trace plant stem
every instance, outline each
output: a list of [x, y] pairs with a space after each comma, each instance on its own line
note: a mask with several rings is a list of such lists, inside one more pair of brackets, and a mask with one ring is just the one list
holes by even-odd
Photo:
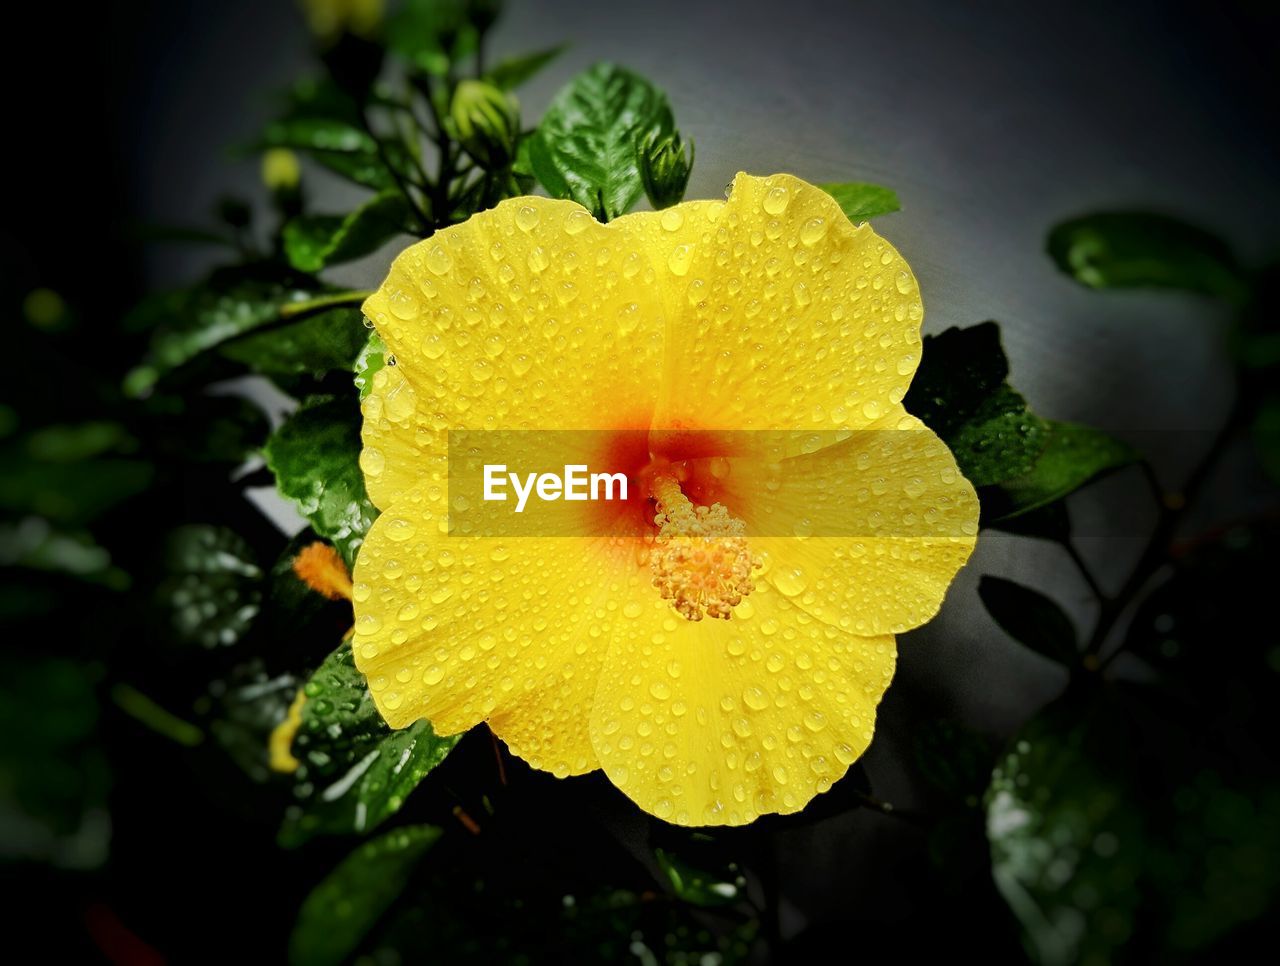
[[455, 167], [456, 160], [455, 146], [449, 137], [434, 98], [430, 77], [420, 77], [415, 83], [426, 103], [435, 131], [435, 139], [439, 152], [439, 165], [431, 196], [431, 204], [438, 224], [447, 226], [450, 222], [449, 201], [450, 188], [457, 174]]
[[382, 139], [378, 137], [373, 128], [367, 106], [362, 104], [360, 108], [360, 119], [365, 132], [373, 139], [380, 159], [408, 203], [410, 208], [420, 224], [425, 235], [430, 235], [435, 228], [421, 207], [410, 186], [392, 162]]
[[373, 293], [373, 290], [350, 290], [296, 302], [286, 303], [280, 307], [280, 315], [282, 319], [295, 320], [303, 316], [335, 307], [346, 306], [358, 306]]
[[164, 709], [153, 700], [130, 685], [118, 682], [111, 689], [111, 699], [121, 710], [153, 731], [179, 744], [189, 747], [199, 745], [205, 736], [199, 728]]
[[1068, 539], [1063, 545], [1069, 557], [1073, 562], [1082, 577], [1097, 600], [1104, 601], [1107, 596], [1097, 580], [1088, 564], [1083, 558], [1074, 542]]
[[1159, 504], [1159, 515], [1148, 541], [1128, 579], [1114, 596], [1103, 598], [1098, 622], [1084, 652], [1085, 667], [1091, 670], [1102, 670], [1126, 647], [1123, 641], [1100, 663], [1098, 657], [1110, 633], [1129, 606], [1155, 573], [1167, 562], [1170, 544], [1185, 513], [1201, 490], [1235, 434], [1243, 414], [1243, 399], [1238, 389], [1230, 412], [1209, 446], [1188, 477], [1180, 492], [1168, 492], [1162, 488], [1151, 464], [1143, 459], [1141, 467]]

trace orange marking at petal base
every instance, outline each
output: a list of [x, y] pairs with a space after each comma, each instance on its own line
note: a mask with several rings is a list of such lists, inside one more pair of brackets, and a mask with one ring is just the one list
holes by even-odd
[[352, 599], [352, 580], [342, 559], [333, 547], [317, 540], [303, 548], [295, 557], [292, 565], [294, 573], [311, 589], [329, 599]]
[[745, 537], [745, 525], [722, 505], [696, 506], [686, 497], [676, 479], [669, 475], [661, 475], [654, 480], [651, 491], [657, 503], [657, 513], [654, 520], [658, 532], [650, 562], [654, 585], [681, 615], [691, 621], [699, 621], [705, 616], [728, 620], [734, 607], [756, 588], [751, 573], [760, 566], [750, 553]]

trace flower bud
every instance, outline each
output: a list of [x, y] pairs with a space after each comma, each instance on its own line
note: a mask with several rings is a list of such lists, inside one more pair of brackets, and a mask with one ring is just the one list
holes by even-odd
[[381, 26], [384, 15], [384, 0], [302, 0], [301, 4], [309, 26], [314, 36], [326, 47], [331, 46], [345, 33], [368, 39], [373, 37]]
[[497, 170], [507, 166], [513, 158], [520, 130], [519, 110], [514, 98], [491, 84], [475, 80], [464, 80], [458, 84], [453, 97], [450, 113], [452, 130], [468, 154], [485, 170]]
[[638, 168], [647, 197], [654, 209], [662, 209], [680, 202], [683, 198], [690, 176], [694, 158], [694, 146], [691, 139], [688, 143], [688, 155], [686, 159], [685, 146], [677, 132], [654, 132], [638, 145], [637, 152]]
[[263, 153], [261, 168], [261, 177], [263, 184], [274, 194], [295, 192], [299, 184], [300, 176], [300, 164], [297, 156], [293, 151], [283, 148], [272, 148]]

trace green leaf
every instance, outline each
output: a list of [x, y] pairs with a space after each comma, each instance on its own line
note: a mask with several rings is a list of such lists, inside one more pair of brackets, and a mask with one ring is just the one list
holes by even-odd
[[442, 835], [436, 826], [418, 825], [399, 828], [360, 846], [344, 859], [307, 897], [302, 906], [289, 942], [289, 962], [294, 966], [340, 966], [355, 952], [368, 932], [400, 895], [421, 858]]
[[0, 566], [63, 574], [118, 590], [126, 589], [130, 582], [127, 574], [113, 566], [109, 552], [93, 540], [86, 532], [58, 530], [42, 517], [30, 516], [18, 522], [0, 522]]
[[242, 397], [226, 395], [206, 395], [188, 402], [185, 455], [195, 462], [239, 463], [258, 450], [265, 441], [271, 424], [266, 415], [258, 405]]
[[13, 454], [10, 446], [0, 450], [5, 470], [0, 476], [0, 509], [44, 517], [55, 523], [71, 527], [84, 526], [118, 504], [144, 491], [150, 484], [154, 474], [154, 466], [144, 461], [115, 458], [102, 458], [71, 462], [42, 463]]
[[[754, 961], [751, 955], [759, 929], [757, 918], [715, 917], [715, 923], [707, 923], [708, 913], [692, 905], [600, 885], [593, 879], [548, 879], [556, 870], [520, 870], [519, 889], [508, 883], [513, 877], [509, 850], [495, 859], [501, 874], [485, 876], [471, 865], [435, 869], [443, 854], [420, 866], [408, 894], [380, 922], [361, 950], [370, 962], [523, 964], [528, 963], [634, 963], [638, 966], [741, 966]], [[555, 955], [530, 957], [529, 950], [545, 950], [548, 936], [555, 936]]]
[[885, 214], [900, 211], [900, 203], [897, 195], [892, 189], [869, 183], [826, 183], [818, 186], [834, 198], [851, 222], [857, 224]]
[[1044, 966], [1111, 962], [1132, 933], [1135, 913], [1143, 894], [1140, 888], [1145, 834], [1143, 813], [1132, 804], [1138, 795], [1129, 783], [1134, 764], [1128, 760], [1128, 738], [1121, 717], [1102, 700], [1083, 708], [1066, 698], [1037, 715], [1015, 738], [994, 773], [986, 795], [987, 831], [991, 848], [992, 872], [998, 889], [1021, 926], [1024, 944], [1033, 961]]
[[286, 377], [302, 375], [320, 375], [331, 370], [351, 368], [367, 341], [368, 330], [364, 327], [362, 314], [358, 309], [338, 308], [314, 315], [292, 324], [225, 343], [219, 350], [222, 354], [251, 368], [256, 372], [273, 377]]
[[281, 106], [280, 122], [293, 122], [301, 120], [318, 120], [344, 123], [358, 127], [360, 120], [360, 109], [356, 100], [327, 74], [298, 79], [278, 96]]
[[1237, 304], [1248, 294], [1248, 284], [1231, 250], [1221, 239], [1198, 227], [1172, 217], [1144, 212], [1102, 212], [1070, 220], [1055, 227], [1048, 237], [1048, 251], [1060, 269], [1080, 283], [1093, 288], [1164, 287], [1220, 297]]
[[75, 424], [58, 424], [34, 430], [26, 437], [26, 451], [31, 458], [40, 462], [59, 463], [77, 462], [108, 453], [131, 453], [137, 450], [137, 441], [118, 423], [98, 421]]
[[387, 353], [386, 345], [376, 331], [370, 333], [366, 342], [356, 359], [354, 365], [354, 381], [357, 388], [360, 400], [364, 400], [373, 386], [373, 377], [385, 364]]
[[266, 783], [280, 776], [269, 768], [269, 741], [271, 733], [284, 719], [300, 684], [292, 673], [268, 674], [260, 658], [236, 667], [228, 678], [215, 680], [210, 684], [209, 695], [201, 704], [209, 716], [208, 730], [220, 747], [253, 782]]
[[921, 360], [903, 404], [944, 439], [949, 438], [976, 414], [987, 398], [1003, 386], [1009, 374], [1009, 366], [1001, 343], [999, 325], [991, 320], [967, 328], [954, 327], [923, 339]]
[[952, 328], [923, 340], [922, 359], [903, 404], [950, 445], [961, 471], [975, 486], [984, 487], [1028, 473], [1046, 445], [1047, 424], [1028, 410], [1024, 399], [1005, 382], [1009, 371], [996, 322], [986, 322], [967, 328]]
[[367, 154], [376, 152], [376, 142], [369, 134], [347, 121], [321, 117], [294, 117], [270, 123], [264, 132], [262, 142], [263, 147], [278, 147], [309, 151], [322, 151], [349, 154]]
[[953, 433], [948, 442], [964, 475], [977, 487], [989, 486], [1030, 471], [1045, 447], [1049, 430], [1048, 424], [1028, 410], [1022, 397], [1006, 384], [1001, 386], [988, 396], [968, 420]]
[[279, 838], [290, 848], [318, 834], [365, 834], [398, 810], [411, 791], [446, 757], [460, 737], [437, 737], [424, 719], [403, 730], [391, 731], [376, 709], [363, 676], [356, 669], [350, 645], [344, 643], [328, 658], [306, 685], [301, 724], [292, 746], [292, 753], [301, 763], [296, 790], [300, 802], [289, 809]]
[[153, 332], [148, 353], [142, 364], [126, 377], [126, 389], [131, 396], [147, 395], [159, 378], [207, 350], [279, 319], [282, 306], [311, 299], [317, 293], [312, 289], [271, 276], [276, 270], [260, 265], [241, 270], [225, 270], [216, 273], [204, 284], [148, 300], [126, 324], [133, 328], [151, 328]]
[[1080, 425], [1044, 420], [1028, 410], [1024, 399], [1007, 384], [1008, 366], [994, 321], [967, 328], [952, 328], [923, 340], [922, 360], [903, 404], [950, 445], [963, 474], [982, 489], [983, 526], [990, 526], [1050, 504], [1105, 473], [1135, 461], [1137, 452], [1099, 431]]
[[507, 90], [520, 86], [553, 61], [568, 47], [566, 43], [537, 52], [508, 59], [499, 63], [486, 73], [484, 79], [500, 89]]
[[152, 420], [146, 434], [161, 460], [203, 463], [240, 463], [258, 451], [267, 437], [270, 426], [267, 416], [258, 405], [241, 396], [190, 392], [182, 394], [154, 394], [146, 400], [146, 409]]
[[1073, 665], [1078, 655], [1075, 629], [1069, 618], [1055, 602], [1037, 591], [1014, 582], [985, 574], [979, 583], [979, 595], [989, 613], [1000, 627], [1013, 638], [1045, 657], [1067, 666]]
[[301, 151], [322, 166], [358, 184], [380, 191], [394, 189], [397, 185], [381, 156], [385, 153], [391, 164], [402, 166], [409, 160], [408, 149], [397, 138], [384, 141], [381, 153], [377, 143], [362, 127], [360, 108], [351, 96], [327, 78], [299, 80], [285, 95], [282, 116], [267, 127], [254, 149], [261, 150], [270, 147], [283, 147]]
[[360, 412], [355, 399], [320, 396], [306, 400], [270, 437], [264, 450], [267, 465], [275, 475], [280, 493], [294, 502], [318, 534], [334, 543], [350, 567], [354, 561], [356, 552], [377, 513], [366, 494], [358, 459], [361, 446], [360, 431]]
[[109, 762], [100, 745], [99, 705], [95, 689], [102, 670], [94, 664], [57, 658], [28, 658], [8, 651], [0, 657], [0, 776], [0, 855], [8, 865], [13, 862], [42, 863], [65, 869], [93, 869], [107, 860], [112, 824], [107, 809], [111, 777]]
[[1000, 518], [1012, 517], [1061, 499], [1105, 474], [1133, 463], [1138, 459], [1138, 453], [1130, 446], [1098, 430], [1078, 424], [1049, 421], [1046, 446], [1031, 470], [1023, 475], [1001, 483], [999, 497], [992, 500], [990, 506], [993, 516]]
[[712, 907], [729, 905], [739, 902], [745, 897], [746, 881], [734, 863], [718, 874], [699, 867], [669, 851], [655, 847], [654, 854], [658, 865], [675, 895], [683, 901], [697, 906]]
[[452, 64], [472, 52], [476, 48], [477, 34], [467, 17], [467, 4], [462, 0], [406, 0], [386, 22], [385, 33], [389, 48], [409, 61], [411, 65], [431, 75], [444, 76]]
[[391, 239], [404, 232], [404, 223], [410, 212], [407, 201], [397, 192], [388, 192], [376, 196], [346, 216], [328, 215], [301, 215], [288, 222], [283, 229], [284, 250], [291, 264], [300, 271], [313, 273], [331, 265], [353, 260], [376, 251]]
[[534, 174], [553, 197], [572, 199], [605, 220], [626, 213], [644, 192], [637, 162], [636, 146], [650, 134], [674, 131], [674, 120], [666, 96], [642, 77], [613, 64], [599, 62], [574, 78], [556, 96], [531, 139], [529, 155]]
[[211, 648], [233, 645], [247, 633], [260, 609], [262, 572], [246, 542], [227, 528], [204, 525], [189, 525], [174, 529], [166, 543], [164, 564], [167, 575], [156, 591], [157, 604], [161, 611], [167, 613], [172, 631], [179, 640]]
[[388, 169], [379, 153], [375, 150], [366, 152], [346, 152], [312, 151], [308, 154], [313, 160], [327, 170], [359, 185], [381, 192], [397, 189], [396, 179]]

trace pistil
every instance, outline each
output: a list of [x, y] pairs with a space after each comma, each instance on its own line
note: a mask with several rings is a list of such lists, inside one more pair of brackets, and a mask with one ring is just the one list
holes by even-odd
[[675, 610], [688, 620], [698, 621], [706, 617], [729, 619], [733, 609], [755, 588], [753, 573], [760, 565], [752, 556], [747, 544], [743, 521], [731, 515], [723, 504], [695, 505], [685, 495], [674, 477], [666, 474], [655, 477], [650, 490], [658, 506], [654, 521], [658, 530], [650, 563], [654, 584], [662, 597], [670, 601]]

